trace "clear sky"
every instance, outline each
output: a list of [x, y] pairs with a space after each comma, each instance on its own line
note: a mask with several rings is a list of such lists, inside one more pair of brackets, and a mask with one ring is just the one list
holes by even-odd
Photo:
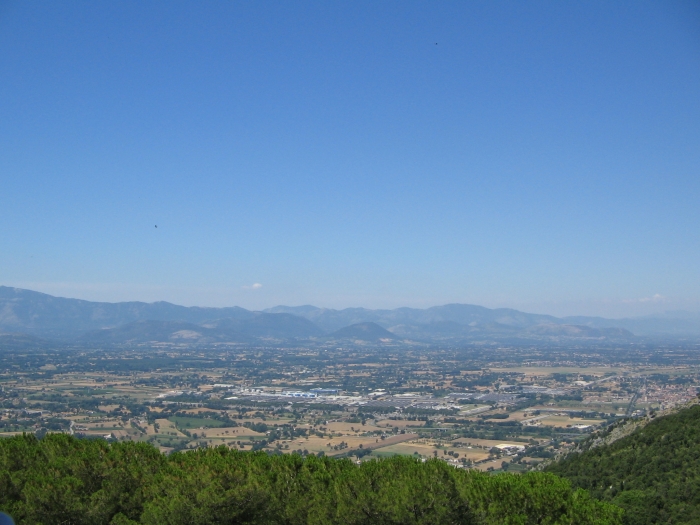
[[261, 307], [306, 304], [330, 307], [424, 307], [457, 301], [556, 314], [637, 315], [666, 310], [700, 310], [700, 3], [696, 1], [510, 2], [503, 1], [239, 2], [41, 2], [0, 0], [0, 283], [90, 300], [164, 300], [189, 305]]

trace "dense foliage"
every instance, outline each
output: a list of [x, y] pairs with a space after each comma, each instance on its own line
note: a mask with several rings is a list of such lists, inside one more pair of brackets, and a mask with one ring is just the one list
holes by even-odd
[[572, 454], [563, 460], [550, 466], [549, 471], [570, 479], [575, 487], [587, 489], [594, 497], [613, 502], [626, 510], [623, 522], [630, 525], [672, 523], [676, 525], [700, 523], [700, 406], [696, 405], [668, 416], [658, 418], [628, 436], [608, 445], [591, 449], [579, 454]]
[[546, 473], [490, 475], [455, 469], [436, 459], [424, 463], [404, 456], [356, 465], [349, 460], [240, 452], [224, 447], [164, 455], [148, 444], [127, 442], [111, 444], [96, 440], [79, 440], [64, 434], [51, 434], [39, 440], [29, 435], [0, 440], [0, 509], [13, 514], [19, 523], [34, 524], [235, 524], [500, 524], [620, 524], [620, 509], [592, 499], [583, 490], [572, 490], [568, 481]]

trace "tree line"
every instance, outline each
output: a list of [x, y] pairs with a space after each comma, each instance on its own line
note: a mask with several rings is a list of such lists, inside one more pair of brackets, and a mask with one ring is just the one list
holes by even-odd
[[620, 525], [622, 510], [611, 504], [594, 500], [583, 490], [573, 490], [569, 482], [549, 473], [534, 472], [521, 475], [507, 474], [492, 475], [454, 468], [437, 459], [424, 461], [401, 456], [356, 464], [348, 459], [235, 451], [224, 446], [165, 455], [149, 444], [78, 439], [64, 434], [50, 434], [41, 439], [28, 434], [0, 440], [0, 509], [14, 516], [19, 524], [49, 524], [57, 523], [86, 525], [169, 524], [277, 524], [300, 525], [421, 524], [520, 525], [541, 524]]

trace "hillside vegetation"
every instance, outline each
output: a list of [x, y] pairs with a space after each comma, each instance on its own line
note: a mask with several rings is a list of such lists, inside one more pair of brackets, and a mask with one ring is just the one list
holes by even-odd
[[[619, 505], [626, 510], [623, 523], [631, 525], [662, 524], [700, 524], [700, 405], [695, 405], [664, 417], [658, 417], [645, 426], [641, 426], [629, 435], [609, 444], [589, 449], [584, 443], [583, 452], [570, 454], [564, 459], [549, 466], [546, 471], [568, 478], [575, 487], [588, 490], [593, 497]], [[588, 444], [596, 442], [593, 438]]]
[[221, 447], [164, 456], [147, 443], [111, 443], [95, 440], [80, 440], [56, 433], [40, 440], [28, 435], [0, 440], [0, 509], [13, 514], [19, 523], [36, 524], [70, 523], [75, 524], [320, 524], [500, 524], [523, 525], [534, 524], [619, 524], [621, 511], [612, 505], [591, 499], [584, 490], [572, 490], [569, 482], [547, 473], [489, 475], [455, 469], [436, 459], [424, 463], [404, 456], [356, 465], [348, 460], [241, 452]]

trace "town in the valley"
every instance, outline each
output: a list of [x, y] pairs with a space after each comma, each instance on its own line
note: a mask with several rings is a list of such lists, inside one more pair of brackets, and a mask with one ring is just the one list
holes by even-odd
[[217, 347], [196, 350], [169, 346], [109, 350], [77, 348], [6, 353], [0, 356], [0, 435], [61, 432], [92, 439], [146, 441], [167, 453], [204, 447], [225, 446], [243, 451], [258, 450], [273, 454], [326, 455], [360, 461], [399, 454], [425, 459], [437, 457], [459, 468], [520, 471], [532, 469], [594, 432], [621, 419], [655, 416], [696, 398], [700, 385], [696, 345], [675, 345], [638, 347], [590, 346], [555, 348], [480, 346], [457, 348], [368, 347], [316, 348]]

